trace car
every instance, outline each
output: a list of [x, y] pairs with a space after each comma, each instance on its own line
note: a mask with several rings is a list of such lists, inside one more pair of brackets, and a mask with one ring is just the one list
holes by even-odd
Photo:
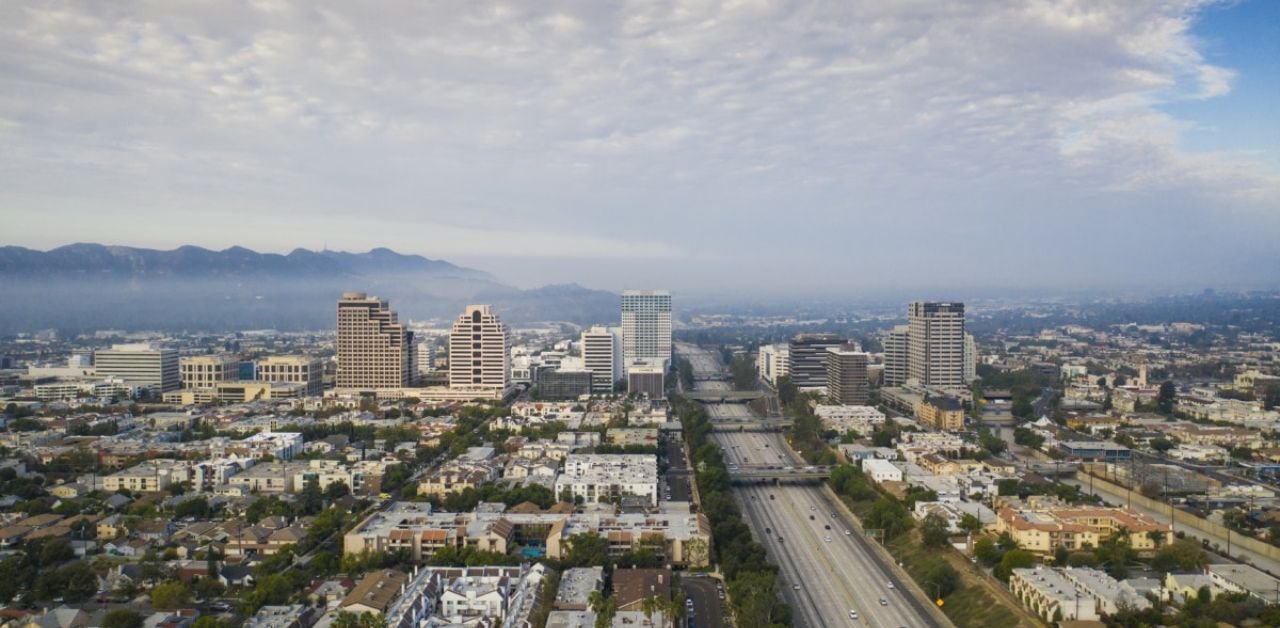
[[781, 543], [784, 540], [782, 536], [779, 535], [777, 538], [777, 541]]
[[793, 584], [793, 585], [792, 589], [795, 591], [799, 591], [801, 587], [800, 586], [799, 584]]
[[812, 520], [816, 520], [814, 515], [810, 514], [809, 517]]
[[887, 586], [887, 588], [891, 590], [895, 589], [895, 585], [891, 582], [889, 582]]
[[879, 600], [880, 605], [883, 606], [888, 606], [888, 600], [882, 597]]
[[691, 608], [694, 606], [694, 602], [692, 598], [687, 596], [686, 601], [686, 606], [687, 608]]
[[810, 507], [810, 511], [816, 511], [816, 507], [811, 505]]
[[825, 538], [824, 536], [824, 542], [829, 543], [831, 542], [831, 538], [830, 536], [826, 536]]
[[723, 590], [720, 590], [716, 593], [718, 593], [718, 597], [721, 601], [725, 599], [725, 594]]
[[769, 497], [770, 500], [774, 500], [775, 498], [773, 494], [770, 494]]
[[847, 536], [851, 536], [851, 531], [846, 529], [843, 533]]
[[854, 620], [858, 620], [858, 614], [856, 610], [850, 609], [849, 612], [849, 617]]
[[824, 529], [829, 530], [831, 529], [831, 526], [828, 524], [824, 524]]
[[771, 528], [767, 526], [765, 530], [766, 534], [771, 534], [772, 532]]

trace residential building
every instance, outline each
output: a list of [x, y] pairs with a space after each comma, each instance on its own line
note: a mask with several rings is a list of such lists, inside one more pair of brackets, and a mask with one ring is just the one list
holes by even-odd
[[591, 593], [603, 590], [604, 579], [603, 568], [597, 567], [571, 568], [567, 569], [562, 573], [556, 597], [553, 604], [553, 608], [563, 610], [585, 610], [589, 608]]
[[1038, 616], [1048, 622], [1054, 623], [1062, 621], [1097, 621], [1101, 619], [1095, 600], [1077, 589], [1072, 582], [1053, 569], [1037, 567], [1035, 568], [1017, 568], [1012, 571], [1009, 581], [1010, 592]]
[[399, 388], [412, 385], [415, 373], [413, 333], [398, 322], [396, 313], [390, 309], [387, 301], [359, 292], [344, 293], [337, 305], [337, 357], [336, 388], [362, 390], [385, 388]]
[[868, 434], [884, 424], [886, 420], [885, 414], [873, 406], [859, 405], [842, 405], [820, 404], [814, 408], [814, 414], [819, 418], [826, 429], [833, 429], [843, 434], [851, 430], [864, 434]]
[[917, 418], [923, 423], [941, 431], [959, 431], [964, 429], [964, 410], [959, 400], [949, 396], [926, 396], [917, 409]]
[[789, 367], [789, 345], [785, 344], [762, 345], [757, 352], [757, 369], [759, 377], [775, 387], [778, 378], [790, 374]]
[[863, 473], [868, 476], [877, 483], [881, 483], [889, 481], [896, 482], [901, 482], [903, 479], [902, 469], [887, 460], [876, 458], [868, 458], [861, 460], [861, 466]]
[[883, 340], [884, 356], [884, 366], [883, 387], [897, 387], [903, 385], [908, 377], [909, 347], [909, 326], [903, 325], [895, 327], [888, 332]]
[[1174, 542], [1172, 524], [1161, 523], [1148, 515], [1121, 507], [1039, 505], [1027, 508], [1004, 507], [997, 514], [996, 533], [1007, 533], [1024, 549], [1042, 555], [1051, 555], [1060, 545], [1070, 551], [1088, 547], [1096, 547], [1121, 532], [1127, 533], [1131, 547], [1138, 552], [1154, 552], [1160, 545]]
[[268, 382], [276, 382], [305, 385], [305, 396], [323, 396], [324, 383], [323, 382], [324, 368], [322, 359], [299, 355], [291, 356], [270, 356], [258, 361], [257, 366], [257, 377], [259, 381]]
[[181, 379], [178, 354], [176, 350], [164, 348], [149, 344], [118, 344], [109, 349], [101, 349], [94, 352], [94, 368], [98, 377], [116, 378], [128, 385], [146, 387], [155, 392], [161, 393], [181, 388]]
[[592, 392], [599, 394], [612, 392], [616, 382], [623, 377], [623, 353], [621, 329], [602, 326], [594, 326], [582, 331], [580, 338], [581, 353], [585, 367], [592, 374]]
[[965, 333], [964, 338], [964, 368], [963, 366], [964, 380], [967, 383], [977, 380], [977, 361], [978, 361], [976, 340], [973, 335], [969, 333]]
[[239, 359], [230, 353], [184, 357], [179, 360], [182, 390], [202, 389], [207, 390], [216, 388], [219, 383], [239, 380]]
[[790, 341], [788, 349], [788, 369], [793, 383], [802, 390], [817, 391], [825, 391], [828, 381], [826, 362], [829, 349], [839, 347], [847, 343], [844, 338], [834, 334], [799, 334]]
[[1069, 567], [1057, 570], [1061, 575], [1073, 584], [1077, 590], [1091, 598], [1100, 612], [1106, 615], [1113, 615], [1124, 609], [1141, 611], [1151, 607], [1151, 602], [1126, 582], [1118, 581], [1103, 571], [1088, 567]]
[[372, 572], [364, 577], [339, 604], [339, 609], [356, 614], [370, 613], [380, 616], [385, 615], [403, 591], [403, 587], [409, 582], [409, 575], [391, 568]]
[[453, 325], [449, 338], [449, 388], [473, 390], [506, 391], [511, 386], [510, 352], [510, 334], [507, 327], [488, 305], [468, 305]]
[[555, 482], [555, 494], [585, 503], [596, 503], [619, 498], [624, 495], [633, 495], [645, 497], [651, 506], [656, 506], [658, 501], [658, 485], [657, 462], [655, 455], [639, 454], [570, 454], [565, 458], [564, 469]]
[[868, 354], [859, 350], [856, 346], [846, 344], [836, 347], [828, 348], [826, 357], [827, 395], [834, 403], [845, 405], [865, 405], [869, 397], [869, 385], [867, 376]]
[[1205, 570], [1215, 587], [1227, 591], [1246, 593], [1268, 604], [1280, 604], [1280, 580], [1250, 565], [1231, 563], [1209, 564]]
[[921, 385], [940, 387], [961, 387], [965, 386], [964, 371], [965, 345], [964, 303], [914, 302], [908, 305], [909, 330], [908, 343], [908, 378], [918, 381]]
[[623, 357], [628, 370], [636, 360], [657, 361], [664, 367], [672, 358], [672, 294], [667, 290], [625, 290], [621, 298], [621, 317]]

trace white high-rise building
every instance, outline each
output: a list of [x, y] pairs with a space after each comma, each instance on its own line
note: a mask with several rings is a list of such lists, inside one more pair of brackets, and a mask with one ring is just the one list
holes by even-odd
[[621, 303], [621, 316], [624, 360], [627, 366], [638, 360], [658, 360], [667, 365], [672, 358], [672, 297], [670, 291], [654, 290], [628, 290], [623, 292]]
[[592, 393], [607, 393], [612, 391], [616, 382], [623, 378], [621, 329], [602, 326], [594, 326], [582, 332], [580, 340], [581, 353], [586, 369], [592, 372]]
[[908, 349], [908, 378], [918, 381], [921, 385], [937, 387], [964, 387], [965, 335], [964, 303], [914, 302], [908, 305], [909, 328]]
[[94, 354], [95, 375], [102, 378], [116, 378], [131, 386], [144, 386], [155, 392], [165, 392], [178, 389], [181, 385], [178, 351], [147, 344], [118, 344], [109, 349], [96, 350]]
[[976, 370], [977, 362], [977, 353], [976, 340], [972, 334], [965, 333], [964, 377], [966, 383], [973, 383], [977, 378]]
[[448, 378], [450, 388], [470, 389], [506, 390], [511, 386], [510, 335], [507, 327], [488, 305], [468, 305], [453, 325], [449, 339], [448, 355], [449, 359]]
[[903, 325], [892, 328], [885, 337], [883, 344], [884, 354], [884, 369], [883, 386], [888, 387], [897, 387], [904, 384], [908, 376], [909, 350], [909, 326]]
[[771, 385], [776, 385], [779, 377], [789, 375], [789, 344], [773, 344], [761, 346], [757, 355], [757, 368], [759, 376]]
[[422, 342], [417, 345], [416, 354], [417, 366], [417, 370], [420, 375], [433, 370], [436, 356], [434, 343], [428, 342]]

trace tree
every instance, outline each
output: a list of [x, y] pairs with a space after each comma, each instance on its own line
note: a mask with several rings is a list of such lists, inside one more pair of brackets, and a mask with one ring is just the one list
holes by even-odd
[[575, 567], [604, 566], [608, 565], [608, 540], [592, 531], [571, 536], [568, 541], [569, 551], [564, 561], [567, 566]]
[[1176, 397], [1176, 388], [1174, 384], [1171, 380], [1166, 380], [1160, 385], [1156, 402], [1157, 408], [1160, 413], [1168, 416], [1173, 414]]
[[1200, 570], [1208, 561], [1205, 553], [1200, 543], [1190, 539], [1180, 539], [1159, 549], [1152, 560], [1152, 567], [1161, 572], [1195, 572]]
[[974, 544], [974, 554], [977, 559], [987, 566], [991, 566], [997, 564], [1003, 556], [1002, 552], [996, 545], [992, 539], [983, 537]]
[[1014, 549], [1005, 553], [995, 571], [996, 577], [1007, 582], [1014, 569], [1025, 568], [1030, 568], [1034, 566], [1036, 562], [1035, 555], [1028, 551], [1019, 549]]
[[117, 609], [108, 612], [103, 618], [102, 628], [142, 628], [144, 623], [144, 619], [142, 615], [135, 611], [128, 609]]
[[1172, 441], [1162, 436], [1154, 438], [1149, 441], [1149, 446], [1154, 450], [1160, 453], [1164, 453], [1172, 449], [1175, 445]]
[[779, 400], [783, 406], [790, 406], [796, 399], [798, 395], [798, 388], [794, 383], [790, 375], [783, 375], [776, 378], [776, 387]]
[[[331, 501], [336, 500], [351, 493], [349, 486], [345, 482], [338, 481], [329, 484], [325, 490], [325, 497]], [[393, 465], [397, 468], [403, 467], [406, 465]]]
[[1151, 479], [1144, 481], [1140, 487], [1140, 491], [1142, 495], [1150, 499], [1157, 499], [1162, 492], [1162, 485], [1158, 482]]
[[958, 526], [960, 529], [970, 533], [978, 533], [983, 527], [983, 525], [979, 518], [970, 513], [965, 513], [958, 522]]
[[920, 528], [922, 540], [925, 547], [941, 547], [947, 544], [949, 536], [949, 526], [946, 520], [935, 513], [931, 513], [924, 518]]
[[940, 598], [951, 594], [957, 589], [960, 579], [958, 572], [945, 560], [936, 560], [930, 562], [924, 569], [920, 579], [920, 583], [927, 594], [936, 595]]
[[159, 609], [176, 609], [184, 606], [189, 602], [190, 592], [184, 583], [176, 581], [168, 581], [157, 585], [152, 589], [151, 596], [152, 605]]

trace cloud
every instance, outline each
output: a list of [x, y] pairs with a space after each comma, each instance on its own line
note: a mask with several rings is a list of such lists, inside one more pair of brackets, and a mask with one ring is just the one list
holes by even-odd
[[[1192, 124], [1164, 113], [1165, 104], [1230, 96], [1235, 71], [1206, 61], [1189, 30], [1208, 0], [1100, 0], [1090, 3], [1000, 0], [976, 3], [743, 0], [727, 2], [376, 3], [256, 1], [237, 11], [218, 3], [138, 5], [62, 0], [0, 7], [0, 138], [0, 202], [31, 215], [10, 237], [42, 241], [62, 223], [86, 225], [113, 241], [121, 214], [147, 221], [175, 243], [208, 239], [278, 242], [282, 234], [260, 235], [206, 218], [218, 212], [241, 219], [247, 212], [272, 225], [297, 224], [417, 252], [489, 251], [497, 266], [558, 250], [565, 258], [732, 259], [761, 276], [785, 267], [821, 288], [824, 268], [843, 267], [917, 282], [949, 257], [953, 234], [966, 233], [974, 250], [948, 267], [972, 276], [1001, 256], [1041, 254], [1045, 247], [1029, 244], [1046, 222], [1067, 216], [1120, 233], [1146, 228], [1152, 214], [1176, 206], [1180, 222], [1166, 227], [1168, 239], [1186, 240], [1188, 224], [1212, 226], [1196, 233], [1209, 246], [1235, 241], [1241, 231], [1259, 238], [1279, 236], [1280, 177], [1261, 154], [1185, 152], [1179, 140]], [[899, 263], [905, 241], [926, 249], [920, 267]], [[433, 225], [452, 238], [422, 238], [396, 225]], [[1022, 281], [1034, 281], [1043, 268], [1024, 264]], [[628, 269], [644, 282], [645, 264]]]

